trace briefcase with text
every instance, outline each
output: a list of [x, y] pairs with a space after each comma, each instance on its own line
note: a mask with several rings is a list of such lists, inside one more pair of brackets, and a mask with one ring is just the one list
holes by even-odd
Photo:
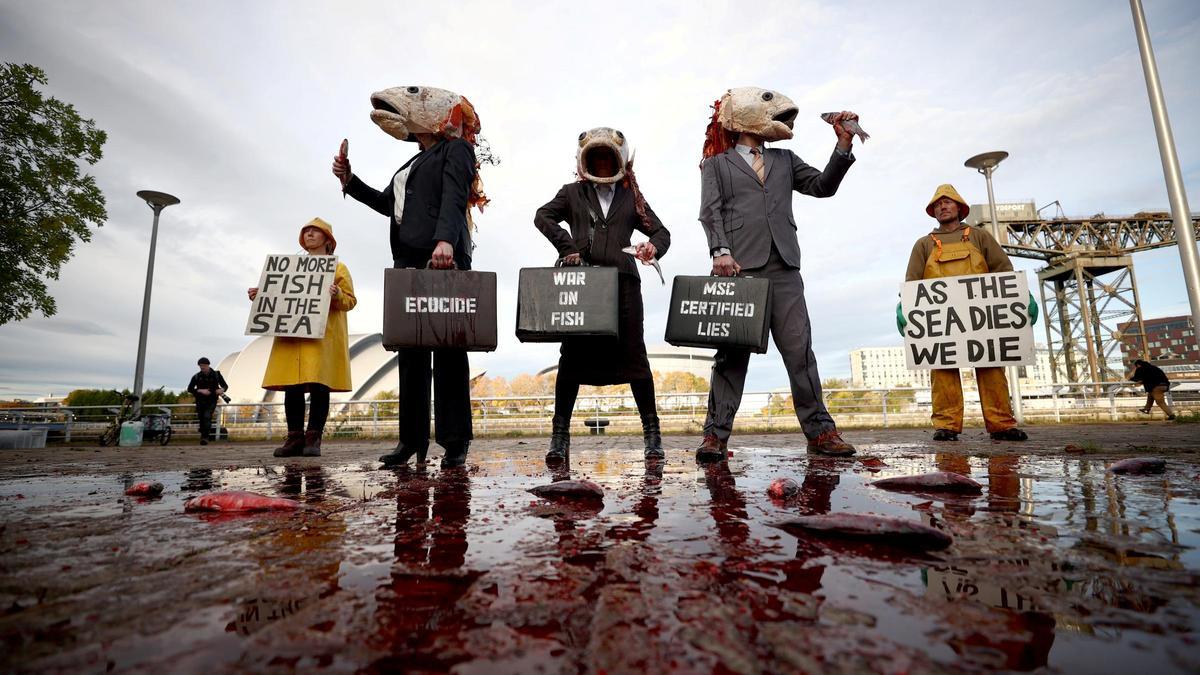
[[548, 268], [525, 268], [520, 270], [516, 330], [517, 338], [523, 342], [552, 342], [575, 336], [618, 336], [618, 270], [614, 267], [564, 266]]
[[383, 340], [384, 349], [393, 351], [404, 348], [452, 348], [473, 351], [495, 351], [497, 344], [496, 273], [490, 272], [402, 268], [385, 270]]
[[701, 276], [675, 276], [664, 341], [672, 345], [711, 348], [731, 347], [748, 349], [757, 353], [766, 353], [770, 323], [770, 281], [764, 278]]

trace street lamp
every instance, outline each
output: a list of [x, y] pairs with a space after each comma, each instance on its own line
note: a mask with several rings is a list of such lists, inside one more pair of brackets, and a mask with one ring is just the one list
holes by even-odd
[[149, 313], [159, 217], [162, 210], [168, 206], [180, 203], [179, 198], [166, 193], [147, 190], [137, 191], [137, 196], [145, 201], [154, 213], [142, 312], [133, 395], [138, 397], [133, 407], [135, 416], [140, 414], [142, 403], [141, 399], [143, 384]]
[[[1007, 237], [1001, 238], [992, 183], [992, 174], [998, 165], [1010, 155], [1004, 151], [990, 151], [973, 156], [964, 163], [967, 168], [972, 168], [984, 175], [986, 180], [992, 237], [1000, 244], [1006, 243]], [[1014, 417], [1018, 424], [1023, 424], [1023, 410], [1018, 369], [1011, 367], [1007, 369], [1008, 375], [1010, 397], [1012, 401]]]

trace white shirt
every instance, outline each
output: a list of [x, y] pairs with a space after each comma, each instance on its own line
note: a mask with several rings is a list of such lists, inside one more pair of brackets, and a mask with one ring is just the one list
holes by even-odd
[[614, 184], [595, 184], [597, 195], [602, 211], [602, 215], [606, 218], [615, 194]]
[[401, 223], [404, 208], [406, 193], [406, 182], [411, 169], [411, 165], [397, 173], [393, 179], [394, 211], [394, 218], [397, 223]]

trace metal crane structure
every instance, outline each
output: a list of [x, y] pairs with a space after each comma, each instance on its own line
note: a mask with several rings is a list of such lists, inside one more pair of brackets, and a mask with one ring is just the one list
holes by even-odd
[[[1145, 331], [1132, 258], [1133, 253], [1176, 245], [1176, 236], [1170, 212], [1143, 212], [1130, 216], [1113, 217], [1102, 214], [1080, 219], [1064, 218], [1059, 205], [1057, 218], [1042, 219], [1031, 203], [997, 204], [1001, 246], [1009, 255], [1044, 261], [1047, 266], [1037, 271], [1049, 350], [1053, 382], [1120, 381], [1126, 377], [1121, 361], [1121, 344], [1128, 341], [1135, 352], [1146, 355]], [[1200, 216], [1191, 213], [1192, 224], [1200, 240]], [[986, 205], [972, 205], [972, 215], [989, 211]]]

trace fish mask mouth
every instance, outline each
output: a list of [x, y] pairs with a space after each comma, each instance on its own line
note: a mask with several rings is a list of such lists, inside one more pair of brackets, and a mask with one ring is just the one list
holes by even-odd
[[[628, 161], [628, 145], [622, 132], [608, 127], [599, 127], [582, 133], [579, 137], [579, 148], [577, 154], [577, 172], [580, 178], [599, 184], [612, 184], [623, 180], [626, 174], [626, 168]], [[612, 168], [613, 175], [604, 177], [596, 175], [597, 164], [606, 160]]]
[[383, 97], [381, 92], [372, 95], [370, 99], [373, 109], [370, 114], [371, 120], [384, 131], [398, 140], [416, 142], [415, 135], [408, 129], [407, 120], [395, 107]]
[[792, 107], [775, 115], [772, 119], [775, 122], [782, 123], [790, 130], [794, 130], [794, 123], [798, 115], [798, 108]]
[[722, 127], [732, 132], [753, 134], [767, 141], [787, 140], [793, 138], [793, 127], [798, 114], [798, 108], [788, 97], [778, 92], [758, 87], [741, 87], [728, 90], [720, 100], [718, 112], [718, 121]]

